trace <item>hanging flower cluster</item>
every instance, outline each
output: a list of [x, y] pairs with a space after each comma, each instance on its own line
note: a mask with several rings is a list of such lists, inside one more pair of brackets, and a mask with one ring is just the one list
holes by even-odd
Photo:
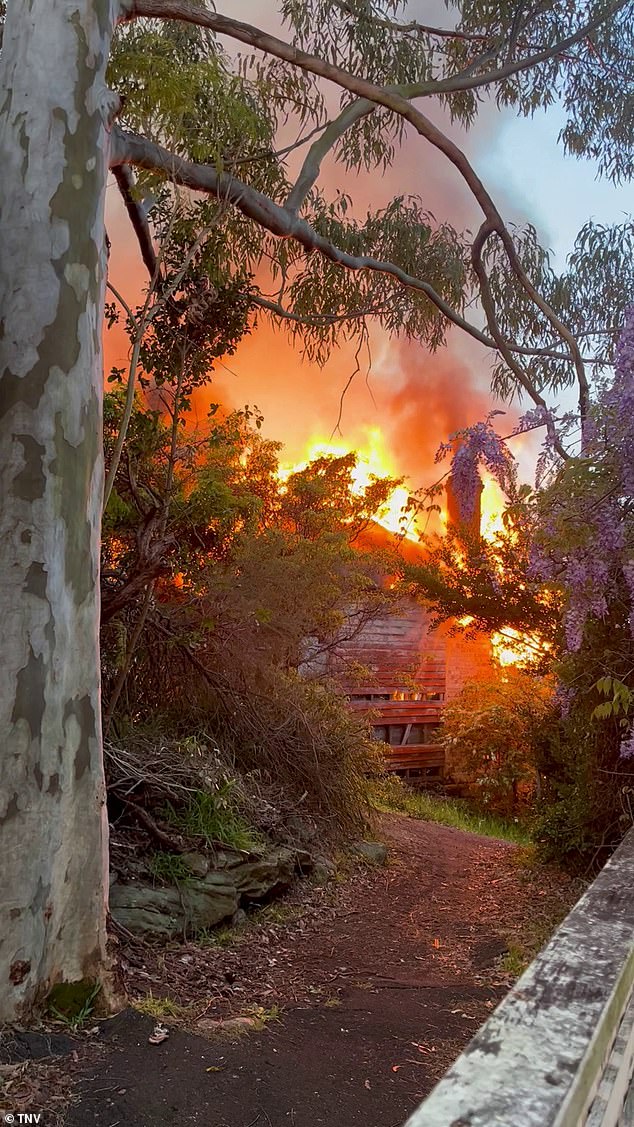
[[[561, 479], [547, 498], [540, 542], [535, 547], [532, 563], [534, 576], [557, 583], [568, 594], [564, 624], [567, 647], [573, 653], [581, 648], [588, 618], [603, 618], [612, 600], [623, 597], [624, 586], [630, 601], [629, 622], [634, 635], [634, 523], [631, 519], [634, 502], [634, 310], [633, 306], [628, 312], [616, 352], [614, 381], [600, 394], [584, 431], [581, 454], [564, 468]], [[544, 446], [548, 457], [552, 456], [553, 436], [550, 426]]]
[[[559, 476], [544, 496], [540, 538], [533, 551], [532, 570], [534, 576], [557, 585], [566, 595], [564, 626], [567, 650], [572, 654], [581, 650], [588, 621], [605, 619], [610, 610], [628, 624], [630, 634], [634, 639], [634, 309], [633, 305], [627, 310], [623, 329], [616, 348], [614, 380], [602, 388], [582, 429], [580, 454], [559, 469]], [[554, 464], [553, 435], [547, 417], [542, 417], [548, 431], [542, 454], [543, 464]], [[621, 743], [621, 756], [634, 757], [634, 727], [629, 727]], [[523, 421], [528, 426], [539, 421], [537, 410]], [[561, 440], [562, 431], [558, 425], [556, 435]]]
[[[628, 309], [615, 353], [614, 379], [599, 390], [593, 406], [581, 425], [575, 413], [555, 413], [541, 404], [527, 412], [519, 422], [516, 434], [543, 427], [546, 434], [537, 466], [536, 485], [539, 492], [539, 536], [531, 551], [531, 577], [557, 588], [565, 596], [564, 629], [567, 651], [572, 655], [582, 650], [589, 621], [607, 619], [625, 626], [634, 640], [634, 305]], [[484, 466], [508, 494], [515, 481], [516, 463], [504, 440], [493, 429], [491, 414], [485, 421], [455, 433], [438, 451], [436, 461], [452, 456], [451, 478], [461, 517], [466, 522], [473, 515], [480, 487], [480, 470]], [[626, 729], [621, 744], [621, 755], [634, 758], [634, 723]], [[562, 710], [569, 709], [574, 698], [574, 689], [562, 686]], [[561, 457], [565, 446], [569, 458]]]
[[458, 502], [460, 518], [467, 523], [473, 515], [481, 486], [480, 467], [484, 466], [504, 490], [508, 489], [516, 474], [516, 463], [504, 440], [494, 430], [491, 420], [498, 412], [492, 412], [486, 420], [454, 433], [448, 442], [441, 444], [436, 455], [437, 463], [449, 455], [453, 455], [451, 474], [452, 487]]

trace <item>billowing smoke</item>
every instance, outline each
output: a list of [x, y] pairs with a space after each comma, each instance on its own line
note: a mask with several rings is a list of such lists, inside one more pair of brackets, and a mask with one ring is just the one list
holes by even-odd
[[[265, 416], [264, 433], [285, 443], [288, 462], [299, 461], [311, 440], [327, 438], [338, 430], [337, 438], [351, 449], [365, 447], [369, 428], [381, 430], [393, 472], [406, 475], [413, 490], [432, 483], [435, 474], [434, 457], [438, 444], [456, 430], [485, 417], [491, 408], [488, 362], [480, 347], [457, 330], [450, 332], [448, 347], [432, 355], [416, 343], [391, 340], [374, 327], [371, 331], [371, 360], [362, 354], [360, 368], [341, 402], [343, 391], [356, 366], [354, 348], [347, 344], [335, 351], [323, 370], [304, 362], [283, 331], [263, 322], [239, 347], [236, 354], [218, 367], [209, 388], [195, 396], [194, 413], [202, 424], [212, 401], [231, 407], [257, 404]], [[363, 173], [355, 177], [331, 160], [324, 164], [321, 183], [327, 194], [341, 188], [353, 196], [357, 216], [385, 204], [396, 194], [421, 195], [424, 207], [440, 222], [451, 222], [458, 228], [478, 229], [479, 211], [459, 175], [438, 153], [411, 131], [387, 173]], [[110, 266], [112, 279], [133, 305], [145, 278], [128, 219], [114, 198], [107, 221], [113, 248]], [[496, 112], [485, 107], [467, 141], [471, 157], [490, 133]], [[106, 336], [106, 366], [125, 363], [128, 343], [120, 331]], [[430, 105], [424, 109], [447, 129], [447, 117]], [[450, 126], [452, 134], [460, 143], [466, 141], [460, 130]], [[261, 3], [257, 11], [264, 21]]]

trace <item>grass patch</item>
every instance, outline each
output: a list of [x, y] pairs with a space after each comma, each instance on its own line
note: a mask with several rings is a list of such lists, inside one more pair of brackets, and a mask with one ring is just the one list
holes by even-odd
[[250, 926], [249, 922], [245, 922], [236, 926], [224, 925], [213, 928], [203, 928], [195, 934], [195, 943], [202, 947], [213, 947], [223, 949], [229, 948], [242, 942], [246, 939]]
[[284, 925], [292, 923], [298, 920], [304, 915], [305, 909], [300, 905], [272, 902], [257, 909], [250, 920], [255, 926], [271, 924], [276, 925]]
[[501, 967], [504, 972], [516, 979], [520, 977], [526, 969], [532, 960], [531, 956], [524, 946], [513, 942], [510, 943], [507, 951], [501, 961]]
[[82, 981], [75, 983], [61, 983], [53, 987], [47, 999], [47, 1008], [50, 1015], [70, 1029], [72, 1033], [80, 1030], [88, 1019], [92, 1017], [98, 996], [101, 991], [101, 984]]
[[248, 1017], [252, 1020], [254, 1031], [262, 1031], [270, 1022], [278, 1022], [280, 1019], [280, 1011], [278, 1005], [273, 1005], [267, 1009], [261, 1006], [254, 1006], [246, 1011]]
[[413, 790], [404, 784], [395, 775], [370, 783], [370, 800], [376, 809], [407, 814], [412, 817], [480, 835], [508, 841], [522, 845], [530, 845], [532, 840], [530, 830], [520, 822], [510, 821], [494, 815], [475, 811], [462, 800], [451, 799]]
[[165, 883], [176, 885], [185, 885], [192, 880], [192, 873], [183, 857], [178, 854], [162, 851], [158, 851], [152, 855], [148, 862], [148, 867], [154, 878]]
[[266, 845], [264, 836], [250, 826], [237, 809], [231, 793], [233, 786], [232, 781], [228, 781], [214, 793], [199, 791], [193, 794], [184, 808], [176, 810], [168, 801], [163, 811], [164, 817], [169, 823], [188, 835], [202, 838], [209, 848], [219, 844], [241, 851], [249, 852], [261, 849]]
[[187, 1007], [182, 1006], [169, 997], [155, 997], [151, 991], [146, 995], [133, 1001], [133, 1008], [156, 1021], [160, 1021], [166, 1018], [181, 1019], [187, 1016], [189, 1012]]

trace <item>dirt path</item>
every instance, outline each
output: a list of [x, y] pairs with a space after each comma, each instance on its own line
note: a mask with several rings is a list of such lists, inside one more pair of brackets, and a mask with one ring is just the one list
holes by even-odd
[[[182, 1127], [196, 1124], [213, 1127], [399, 1127], [468, 1040], [506, 990], [498, 959], [505, 949], [505, 938], [557, 904], [575, 899], [576, 890], [561, 877], [544, 893], [544, 881], [527, 880], [512, 846], [434, 825], [396, 817], [386, 819], [385, 836], [392, 848], [389, 867], [369, 870], [337, 891], [334, 904], [326, 901], [293, 924], [254, 935], [238, 948], [226, 950], [176, 947], [155, 962], [126, 951], [130, 983], [193, 1003], [190, 1030], [174, 1029], [163, 1045], [149, 1045], [152, 1020], [132, 1010], [102, 1024], [100, 1048], [93, 1051], [79, 1087], [80, 1101], [68, 1114], [67, 1127]], [[208, 1035], [217, 1015], [242, 1012], [255, 1002], [271, 1014], [273, 1005], [280, 1008], [279, 1017], [234, 1043]]]

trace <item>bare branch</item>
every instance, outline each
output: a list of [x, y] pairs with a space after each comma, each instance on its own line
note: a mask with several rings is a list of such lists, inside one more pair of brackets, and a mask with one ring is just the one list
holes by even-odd
[[[105, 512], [114, 484], [133, 410], [136, 388], [136, 380], [143, 339], [153, 319], [163, 306], [169, 301], [180, 285], [193, 259], [209, 234], [209, 228], [204, 228], [186, 254], [182, 264], [167, 288], [159, 283], [162, 253], [154, 257], [154, 266], [151, 276], [150, 284], [143, 307], [138, 317], [131, 319], [135, 332], [132, 352], [130, 360], [124, 410], [116, 442], [104, 486], [103, 511]], [[127, 304], [116, 294], [119, 299], [127, 309]]]
[[137, 322], [136, 317], [128, 303], [121, 293], [116, 289], [109, 279], [106, 284], [108, 289], [123, 308], [132, 325], [136, 328]]
[[370, 306], [357, 310], [352, 310], [339, 314], [314, 314], [310, 316], [296, 313], [286, 308], [279, 303], [268, 299], [261, 295], [252, 295], [251, 299], [254, 304], [282, 319], [291, 321], [305, 326], [319, 328], [344, 323], [348, 321], [363, 320], [368, 317], [379, 316], [385, 311], [383, 306]]
[[150, 275], [154, 274], [156, 267], [156, 256], [151, 233], [146, 212], [141, 202], [134, 198], [134, 179], [130, 168], [126, 165], [118, 165], [113, 168], [113, 173], [137, 238], [144, 263]]
[[150, 608], [155, 586], [155, 580], [151, 580], [147, 585], [141, 610], [134, 627], [124, 658], [123, 663], [118, 673], [103, 719], [104, 732], [108, 733], [110, 728], [114, 711], [128, 676], [134, 655]]
[[224, 164], [226, 168], [231, 170], [268, 159], [279, 160], [307, 144], [313, 137], [327, 129], [330, 123], [326, 121], [317, 125], [305, 136], [299, 135], [295, 141], [278, 150], [264, 149], [247, 157], [227, 160]]

